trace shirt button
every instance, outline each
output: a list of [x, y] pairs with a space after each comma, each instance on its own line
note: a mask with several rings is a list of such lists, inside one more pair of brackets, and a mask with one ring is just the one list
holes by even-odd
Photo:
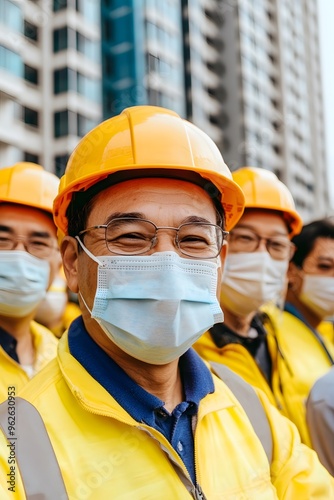
[[184, 451], [183, 450], [183, 446], [181, 442], [179, 441], [177, 444], [177, 450], [180, 452]]
[[156, 410], [156, 414], [159, 418], [166, 419], [168, 415], [166, 413], [162, 408], [160, 408]]

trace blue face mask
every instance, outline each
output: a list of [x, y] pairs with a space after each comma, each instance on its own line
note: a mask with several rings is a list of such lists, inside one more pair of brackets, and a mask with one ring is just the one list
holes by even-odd
[[217, 274], [217, 262], [182, 258], [173, 252], [158, 252], [149, 256], [104, 256], [96, 257], [81, 244], [86, 253], [98, 263], [98, 278], [96, 294], [92, 311], [87, 305], [81, 294], [81, 297], [91, 315], [99, 324], [106, 335], [121, 349], [133, 357], [147, 363], [161, 365], [177, 359], [208, 329], [215, 323], [223, 321], [223, 314], [216, 296]]
[[0, 315], [12, 317], [23, 317], [30, 314], [44, 297], [48, 286], [50, 270], [49, 263], [45, 260], [37, 258], [24, 251], [0, 251]]

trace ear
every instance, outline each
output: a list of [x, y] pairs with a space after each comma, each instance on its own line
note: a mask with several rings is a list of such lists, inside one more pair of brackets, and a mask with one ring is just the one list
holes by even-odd
[[290, 261], [287, 273], [288, 283], [288, 288], [292, 289], [296, 289], [300, 285], [301, 279], [300, 272], [300, 268], [296, 266], [293, 262]]
[[60, 249], [61, 251], [64, 272], [66, 277], [69, 289], [74, 293], [78, 293], [78, 249], [77, 242], [74, 237], [66, 236], [62, 240]]
[[219, 256], [218, 255], [218, 259], [220, 259], [220, 266], [218, 269], [217, 288], [217, 295], [218, 301], [220, 298], [221, 284], [225, 263], [227, 252], [228, 246], [228, 242], [225, 240]]
[[221, 264], [220, 270], [221, 274], [223, 273], [226, 259], [227, 254], [228, 250], [228, 243], [225, 239], [220, 254], [218, 258], [220, 258]]

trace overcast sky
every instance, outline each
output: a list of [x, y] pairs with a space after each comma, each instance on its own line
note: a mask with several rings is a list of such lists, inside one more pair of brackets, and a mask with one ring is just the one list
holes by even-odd
[[320, 42], [320, 46], [322, 69], [322, 73], [324, 100], [324, 105], [326, 132], [326, 145], [329, 181], [331, 192], [332, 207], [334, 211], [334, 61], [333, 57], [334, 49], [334, 0], [318, 0], [319, 12]]

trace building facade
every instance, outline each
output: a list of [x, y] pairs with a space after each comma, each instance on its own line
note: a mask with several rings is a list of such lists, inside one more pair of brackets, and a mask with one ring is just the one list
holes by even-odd
[[222, 16], [224, 20], [222, 32], [224, 49], [222, 56], [226, 70], [222, 78], [224, 88], [226, 120], [224, 131], [225, 140], [224, 157], [232, 169], [245, 165], [259, 166], [275, 172], [291, 191], [299, 211], [305, 221], [323, 216], [328, 212], [329, 202], [324, 135], [324, 123], [322, 97], [317, 10], [316, 0], [301, 0], [297, 2], [286, 0], [238, 0], [234, 3], [222, 2]]
[[129, 106], [148, 103], [173, 109], [183, 116], [185, 115], [185, 95], [181, 5], [179, 0], [166, 0], [162, 2], [158, 0], [102, 0], [102, 50], [103, 72], [103, 109], [105, 118], [118, 114], [123, 109]]
[[217, 144], [231, 170], [248, 164], [273, 170], [292, 192], [298, 208], [305, 221], [325, 215], [330, 208], [326, 168], [317, 11], [316, 0], [185, 0], [0, 0], [0, 167], [21, 160], [36, 161], [61, 176], [69, 154], [81, 137], [100, 120], [117, 114], [126, 107], [139, 104], [151, 104], [171, 108], [207, 132]]
[[23, 0], [19, 1], [1, 0], [0, 5], [0, 166], [9, 165], [17, 161], [32, 161], [42, 164], [46, 169], [61, 174], [69, 154], [77, 143], [79, 138], [102, 119], [102, 101], [101, 84], [102, 72], [100, 52], [100, 6], [98, 0], [41, 0], [37, 1]]

